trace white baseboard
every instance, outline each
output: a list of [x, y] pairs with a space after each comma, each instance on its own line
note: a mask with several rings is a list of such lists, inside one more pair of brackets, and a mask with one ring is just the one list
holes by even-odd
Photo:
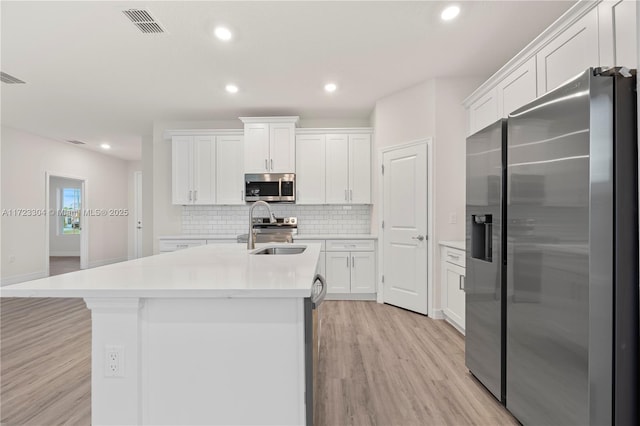
[[50, 251], [49, 256], [52, 257], [77, 257], [81, 256], [80, 251]]
[[327, 293], [325, 300], [348, 300], [369, 301], [376, 301], [376, 294], [374, 293]]
[[101, 260], [90, 262], [89, 263], [89, 268], [93, 268], [103, 266], [110, 264], [122, 262], [127, 261], [127, 257], [119, 257], [121, 258], [116, 258]]
[[428, 316], [432, 318], [433, 319], [445, 319], [445, 317], [444, 313], [442, 309], [434, 309], [431, 315]]
[[0, 286], [5, 286], [19, 283], [23, 282], [42, 278], [46, 278], [48, 275], [46, 271], [41, 271], [39, 272], [14, 276], [2, 278], [0, 282]]

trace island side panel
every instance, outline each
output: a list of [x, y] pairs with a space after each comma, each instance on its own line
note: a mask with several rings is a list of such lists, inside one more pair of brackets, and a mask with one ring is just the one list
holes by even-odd
[[[142, 420], [141, 411], [140, 336], [140, 319], [142, 300], [137, 298], [84, 298], [85, 302], [91, 311], [92, 325], [92, 364], [91, 407], [92, 425], [140, 425]], [[107, 350], [111, 351], [115, 350], [118, 354], [117, 371], [108, 371], [112, 365], [107, 360]]]
[[193, 424], [226, 425], [268, 424], [281, 425], [305, 424], [305, 406], [304, 315], [302, 298], [203, 298], [199, 299], [145, 299], [142, 315], [142, 350], [143, 423], [157, 425]]

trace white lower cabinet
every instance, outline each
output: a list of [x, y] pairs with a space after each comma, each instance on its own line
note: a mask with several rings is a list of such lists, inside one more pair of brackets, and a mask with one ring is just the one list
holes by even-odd
[[375, 244], [374, 240], [326, 240], [326, 265], [328, 294], [372, 294], [376, 292], [375, 279], [376, 275]]
[[376, 291], [376, 255], [375, 240], [371, 239], [345, 240], [336, 239], [326, 240], [308, 240], [295, 238], [294, 243], [322, 243], [319, 265], [320, 272], [326, 279], [328, 290], [328, 299], [353, 299], [374, 300]]
[[464, 288], [465, 282], [465, 251], [457, 248], [441, 245], [441, 280], [443, 296], [443, 312], [446, 320], [453, 325], [464, 334], [465, 328], [465, 303], [466, 297]]

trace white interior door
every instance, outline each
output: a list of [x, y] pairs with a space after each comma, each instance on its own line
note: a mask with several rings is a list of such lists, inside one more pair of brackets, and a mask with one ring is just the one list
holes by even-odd
[[427, 258], [427, 165], [427, 144], [418, 144], [383, 153], [384, 172], [383, 177], [383, 217], [384, 223], [383, 236], [384, 240], [383, 247], [384, 253], [383, 262], [384, 290], [383, 294], [384, 302], [427, 315]]
[[142, 257], [142, 186], [142, 172], [137, 170], [134, 174], [134, 211], [133, 213], [135, 218], [134, 233], [134, 258], [138, 258]]

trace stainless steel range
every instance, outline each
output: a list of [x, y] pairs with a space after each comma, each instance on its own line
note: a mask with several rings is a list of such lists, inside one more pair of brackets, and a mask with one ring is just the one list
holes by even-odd
[[[259, 243], [280, 242], [292, 243], [294, 235], [297, 235], [297, 217], [285, 217], [281, 218], [276, 218], [276, 223], [270, 223], [269, 218], [253, 218], [253, 231], [256, 236], [255, 242]], [[238, 243], [246, 243], [248, 238], [248, 234], [242, 234], [237, 236]]]

